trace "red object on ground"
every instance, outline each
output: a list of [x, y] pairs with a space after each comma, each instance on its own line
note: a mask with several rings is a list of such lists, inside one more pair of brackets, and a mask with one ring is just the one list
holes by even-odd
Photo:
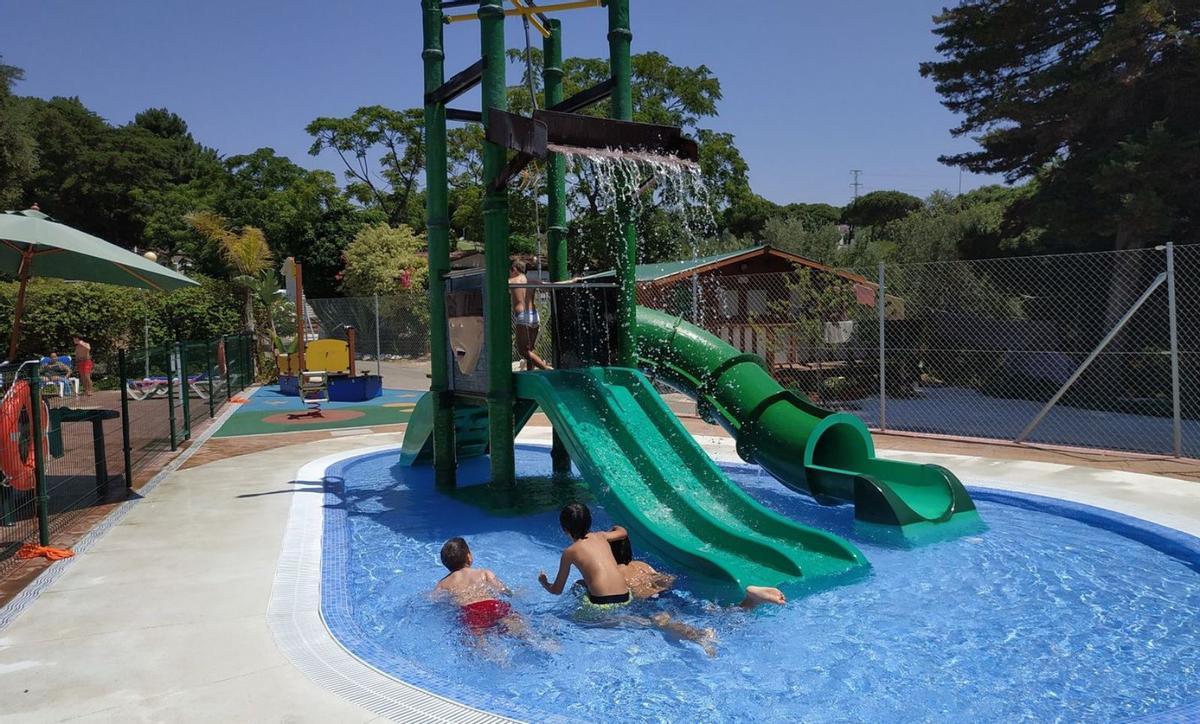
[[489, 599], [476, 602], [463, 606], [461, 612], [462, 622], [470, 629], [473, 634], [479, 635], [498, 623], [511, 613], [511, 607], [508, 603], [493, 599]]
[[240, 397], [241, 396], [237, 397], [229, 398], [229, 402], [236, 404], [244, 404], [250, 401], [248, 398]]
[[49, 560], [54, 561], [72, 557], [75, 555], [72, 550], [32, 544], [26, 544], [20, 548], [16, 554], [17, 559], [26, 560], [38, 557], [44, 557]]

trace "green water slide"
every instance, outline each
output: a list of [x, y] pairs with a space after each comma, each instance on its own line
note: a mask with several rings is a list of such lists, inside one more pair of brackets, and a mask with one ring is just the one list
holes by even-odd
[[592, 368], [576, 370], [516, 374], [516, 397], [535, 403], [550, 419], [578, 467], [612, 518], [628, 528], [640, 546], [648, 546], [665, 559], [720, 585], [726, 595], [740, 595], [746, 585], [781, 585], [811, 583], [865, 569], [866, 561], [854, 545], [830, 533], [800, 525], [763, 507], [727, 478], [671, 412], [640, 371], [621, 368]]
[[735, 437], [740, 457], [761, 466], [787, 486], [808, 492], [822, 501], [853, 501], [857, 521], [913, 528], [977, 518], [974, 503], [957, 477], [942, 466], [914, 464], [877, 458], [868, 428], [855, 416], [826, 410], [775, 382], [761, 358], [741, 352], [715, 336], [676, 317], [639, 306], [637, 310], [639, 365], [646, 371], [696, 399], [701, 416], [722, 425]]

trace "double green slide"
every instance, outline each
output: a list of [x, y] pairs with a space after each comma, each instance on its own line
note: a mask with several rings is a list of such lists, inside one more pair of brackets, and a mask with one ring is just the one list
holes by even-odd
[[[824, 585], [865, 570], [868, 562], [853, 544], [835, 535], [796, 523], [765, 508], [729, 479], [690, 435], [640, 371], [620, 367], [517, 373], [516, 394], [521, 401], [515, 426], [522, 427], [536, 405], [548, 416], [577, 466], [612, 518], [626, 526], [642, 547], [648, 547], [670, 563], [715, 583], [720, 597], [735, 597], [748, 585]], [[638, 308], [639, 364], [654, 376], [695, 397], [705, 415], [725, 426], [736, 437], [740, 456], [765, 468], [787, 486], [809, 492], [822, 502], [853, 501], [858, 520], [907, 530], [976, 516], [973, 503], [957, 479], [946, 469], [877, 459], [868, 430], [856, 417], [826, 411], [775, 383], [757, 357], [745, 355], [699, 328], [652, 310]], [[428, 395], [418, 402], [406, 432], [400, 462], [408, 466], [431, 460], [432, 403]], [[487, 453], [487, 420], [484, 406], [456, 405], [456, 442], [459, 458]]]

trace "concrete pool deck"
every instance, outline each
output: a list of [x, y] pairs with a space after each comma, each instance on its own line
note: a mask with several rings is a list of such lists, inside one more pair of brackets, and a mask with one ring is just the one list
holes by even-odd
[[[393, 431], [298, 441], [278, 436], [270, 449], [214, 460], [169, 474], [141, 500], [117, 511], [119, 522], [87, 542], [76, 558], [54, 564], [46, 578], [0, 612], [0, 722], [81, 721], [381, 721], [386, 718], [334, 694], [339, 682], [309, 678], [284, 653], [269, 620], [277, 574], [300, 563], [286, 556], [284, 533], [293, 522], [293, 503], [320, 500], [319, 487], [297, 482], [299, 469], [314, 460], [383, 445], [400, 445], [402, 434]], [[1090, 467], [889, 450], [891, 457], [947, 464], [970, 484], [1051, 496], [1106, 508], [1200, 536], [1200, 486], [1174, 479]], [[719, 460], [737, 460], [730, 439], [704, 436], [701, 440]], [[520, 442], [548, 442], [548, 427], [524, 430]]]

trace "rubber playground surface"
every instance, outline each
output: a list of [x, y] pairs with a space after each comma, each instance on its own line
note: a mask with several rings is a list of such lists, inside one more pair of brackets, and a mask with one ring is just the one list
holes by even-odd
[[290, 420], [288, 416], [306, 411], [297, 397], [280, 394], [277, 387], [263, 387], [254, 392], [213, 436], [222, 437], [361, 427], [404, 423], [408, 421], [414, 406], [423, 392], [410, 390], [384, 389], [382, 396], [365, 402], [331, 402], [322, 404], [322, 417], [303, 417]]

